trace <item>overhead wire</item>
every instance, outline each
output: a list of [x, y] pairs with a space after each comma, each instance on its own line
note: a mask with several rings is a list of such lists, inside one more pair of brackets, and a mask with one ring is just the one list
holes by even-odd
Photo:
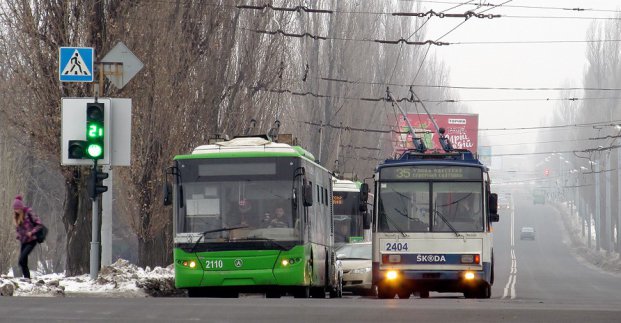
[[[601, 12], [620, 13], [621, 11], [609, 9], [579, 8], [581, 7], [559, 7], [539, 6], [517, 5], [504, 5], [504, 7], [511, 8], [532, 9], [555, 10], [567, 11], [580, 12], [590, 11], [597, 12]], [[455, 2], [443, 1], [421, 0], [410, 0], [413, 1], [423, 3], [451, 4], [458, 4]], [[492, 6], [495, 4], [489, 3], [484, 3], [480, 6]], [[407, 0], [399, 0], [402, 1], [409, 1]]]

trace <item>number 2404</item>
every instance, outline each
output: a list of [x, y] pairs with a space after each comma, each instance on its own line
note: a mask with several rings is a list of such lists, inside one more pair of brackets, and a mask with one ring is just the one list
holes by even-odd
[[396, 242], [394, 243], [386, 243], [386, 251], [407, 251], [408, 249], [408, 243], [400, 243]]

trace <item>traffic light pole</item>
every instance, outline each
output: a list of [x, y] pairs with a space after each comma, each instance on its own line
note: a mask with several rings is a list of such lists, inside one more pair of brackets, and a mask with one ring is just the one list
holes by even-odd
[[[99, 255], [100, 251], [99, 232], [100, 232], [99, 225], [99, 206], [98, 202], [99, 198], [99, 194], [95, 194], [94, 199], [92, 196], [92, 238], [90, 252], [90, 277], [93, 281], [97, 278], [99, 269]], [[97, 172], [97, 159], [93, 159], [94, 164], [93, 167], [92, 172]]]

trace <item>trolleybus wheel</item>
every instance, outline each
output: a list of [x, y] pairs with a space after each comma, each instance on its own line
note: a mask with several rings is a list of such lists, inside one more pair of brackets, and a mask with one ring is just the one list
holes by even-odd
[[480, 298], [487, 299], [491, 297], [491, 285], [484, 283], [479, 287], [478, 293], [475, 297]]
[[316, 288], [311, 288], [311, 289], [310, 293], [312, 298], [325, 298], [326, 294], [325, 288], [323, 287], [314, 287]]
[[383, 299], [392, 299], [394, 298], [396, 293], [395, 292], [393, 288], [387, 287], [378, 286], [377, 289], [377, 294], [378, 298]]
[[342, 298], [342, 292], [343, 294], [342, 287], [342, 277], [339, 277], [339, 280], [336, 287], [331, 289], [330, 292], [330, 298]]
[[409, 299], [412, 292], [408, 289], [402, 289], [398, 291], [397, 290], [397, 294], [399, 298], [400, 299]]
[[188, 291], [188, 297], [192, 298], [201, 297], [205, 297], [205, 295], [204, 291], [200, 288], [189, 288]]
[[310, 296], [310, 287], [308, 286], [302, 286], [304, 287], [299, 287], [298, 289], [294, 291], [294, 298], [309, 298]]
[[420, 298], [429, 298], [429, 291], [427, 290], [423, 290], [419, 292], [419, 294]]

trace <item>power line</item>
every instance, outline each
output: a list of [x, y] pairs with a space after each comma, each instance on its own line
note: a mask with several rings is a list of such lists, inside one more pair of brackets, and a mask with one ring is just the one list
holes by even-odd
[[451, 43], [432, 41], [434, 40], [418, 41], [409, 41], [403, 38], [396, 40], [370, 39], [353, 38], [339, 37], [333, 37], [314, 35], [307, 32], [301, 33], [290, 33], [279, 29], [271, 31], [255, 29], [240, 27], [240, 29], [257, 33], [261, 34], [265, 34], [273, 36], [276, 35], [280, 35], [286, 37], [302, 38], [307, 37], [316, 40], [338, 40], [345, 41], [366, 42], [386, 44], [392, 44], [396, 45], [401, 43], [409, 45], [432, 45], [441, 46], [448, 45]]
[[612, 20], [616, 21], [621, 20], [621, 18], [613, 17], [583, 17], [561, 16], [536, 16], [516, 15], [502, 15], [503, 18], [513, 18], [534, 19], [568, 19], [589, 20]]
[[[504, 5], [504, 7], [511, 8], [533, 9], [554, 10], [581, 12], [589, 11], [596, 12], [601, 12], [620, 13], [621, 11], [606, 9], [581, 8], [576, 7], [572, 8], [566, 7], [558, 7], [538, 6], [516, 5]], [[415, 0], [416, 2], [427, 3], [450, 4], [459, 4], [455, 2], [443, 1], [433, 1], [419, 0]], [[482, 6], [494, 6], [490, 3], [485, 4], [479, 4]], [[399, 0], [402, 1], [409, 1], [407, 0]]]
[[[561, 128], [576, 127], [590, 127], [595, 125], [598, 126], [612, 126], [610, 127], [618, 126], [617, 122], [621, 123], [621, 120], [615, 120], [611, 121], [604, 121], [587, 123], [575, 124], [556, 125], [552, 126], [525, 127], [507, 128], [488, 128], [478, 129], [481, 131], [494, 131], [515, 130], [522, 130], [545, 129]], [[599, 139], [598, 137], [594, 139]]]
[[554, 44], [577, 43], [598, 43], [617, 42], [621, 42], [621, 39], [600, 39], [598, 40], [544, 40], [522, 41], [482, 41], [460, 42], [444, 43], [440, 45], [488, 45], [511, 44]]
[[[365, 81], [354, 81], [350, 80], [316, 76], [309, 77], [310, 78], [328, 81], [352, 84], [359, 84], [379, 86], [386, 86], [407, 87], [414, 86], [412, 87], [431, 88], [455, 89], [470, 90], [496, 90], [519, 91], [576, 91], [580, 90], [585, 91], [621, 91], [621, 88], [605, 88], [583, 87], [501, 87], [479, 86], [465, 86], [443, 85], [413, 84], [406, 84]], [[296, 79], [289, 79], [289, 81], [300, 81]]]
[[[284, 7], [278, 7], [270, 5], [257, 6], [249, 5], [230, 5], [215, 1], [211, 2], [204, 1], [202, 4], [219, 8], [223, 8], [237, 10], [259, 10], [266, 12], [268, 7], [276, 8], [276, 11], [287, 12], [295, 12], [335, 14], [355, 14], [378, 15], [387, 15], [396, 17], [413, 18], [422, 18], [429, 17], [428, 12], [412, 12], [408, 13], [386, 12], [358, 11], [350, 11], [314, 8], [310, 8], [306, 6]], [[607, 17], [587, 17], [565, 16], [532, 16], [510, 15], [493, 15], [493, 18], [513, 18], [536, 19], [576, 19], [599, 20], [621, 20], [621, 18]], [[482, 13], [471, 14], [472, 11], [467, 11], [459, 15], [463, 15], [464, 19], [469, 20], [472, 18], [489, 19], [489, 15], [485, 15], [481, 16]], [[141, 17], [126, 17], [123, 19], [144, 20], [173, 21], [179, 20], [175, 18], [165, 19], [167, 18], [152, 19]], [[620, 11], [591, 9], [573, 8], [573, 12], [592, 11], [617, 13]], [[470, 5], [482, 7], [483, 6], [489, 6], [488, 11], [500, 6], [513, 7], [509, 5], [499, 4], [500, 5], [476, 3]], [[150, 2], [174, 4], [178, 4], [178, 1], [172, 0], [153, 0]], [[461, 6], [470, 3], [459, 3]], [[445, 14], [444, 18], [451, 18]], [[544, 7], [539, 9], [548, 9]], [[418, 16], [423, 13], [422, 17]], [[267, 9], [259, 9], [265, 7]], [[460, 16], [455, 18], [462, 18]]]
[[305, 6], [287, 7], [277, 7], [270, 4], [266, 4], [261, 6], [245, 5], [239, 5], [235, 7], [242, 9], [260, 10], [265, 11], [266, 9], [270, 9], [274, 11], [299, 12], [298, 13], [302, 12], [311, 13], [324, 13], [331, 14], [335, 11], [330, 10], [309, 8]]
[[[555, 98], [528, 98], [518, 99], [514, 98], [486, 99], [454, 99], [432, 100], [416, 100], [409, 97], [402, 97], [404, 98], [395, 99], [396, 102], [403, 102], [418, 103], [422, 102], [429, 103], [451, 103], [474, 102], [528, 102], [545, 101], [549, 102], [568, 101], [610, 100], [621, 100], [621, 97], [577, 97]], [[328, 95], [316, 93], [309, 91], [305, 92], [287, 89], [271, 89], [258, 85], [250, 88], [255, 91], [262, 91], [280, 94], [285, 93], [298, 96], [310, 96], [318, 98], [338, 98], [348, 100], [354, 100], [372, 102], [389, 102], [390, 100], [384, 97], [362, 97], [340, 96]]]

